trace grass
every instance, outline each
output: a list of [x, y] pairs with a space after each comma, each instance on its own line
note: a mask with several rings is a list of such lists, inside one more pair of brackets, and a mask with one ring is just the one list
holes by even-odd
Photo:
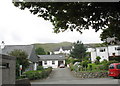
[[61, 47], [67, 46], [71, 46], [73, 44], [70, 42], [62, 42], [60, 43], [48, 43], [42, 44], [38, 43], [34, 44], [35, 46], [35, 48], [42, 47], [46, 52], [50, 51], [54, 51], [54, 49]]

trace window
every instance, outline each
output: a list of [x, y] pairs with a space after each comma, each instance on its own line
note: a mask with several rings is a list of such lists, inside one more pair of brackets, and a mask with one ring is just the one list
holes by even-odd
[[116, 65], [117, 69], [120, 69], [120, 65]]
[[47, 61], [44, 61], [44, 64], [47, 65]]
[[110, 65], [109, 68], [110, 69], [114, 69], [114, 65]]
[[115, 50], [119, 51], [120, 49], [120, 47], [115, 47]]
[[10, 64], [9, 66], [9, 63], [2, 63], [1, 65], [0, 63], [0, 68], [9, 68]]
[[100, 52], [105, 52], [105, 49], [100, 49]]
[[55, 61], [52, 61], [52, 64], [55, 64]]

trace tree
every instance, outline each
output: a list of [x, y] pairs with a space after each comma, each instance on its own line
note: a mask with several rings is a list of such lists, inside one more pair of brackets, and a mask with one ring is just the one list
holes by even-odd
[[[111, 38], [116, 37], [116, 40], [120, 41], [120, 34], [119, 36], [120, 32], [120, 28], [119, 24], [115, 25], [117, 24], [113, 23], [110, 25], [109, 24], [109, 28], [104, 29], [100, 36], [102, 41], [108, 39], [106, 38]], [[119, 21], [118, 23], [120, 23]]]
[[70, 53], [70, 54], [73, 58], [82, 59], [83, 61], [83, 57], [84, 57], [86, 53], [86, 49], [84, 45], [81, 41], [77, 41], [77, 42], [73, 44], [74, 47]]
[[19, 50], [16, 49], [16, 50], [11, 51], [9, 54], [9, 55], [17, 57], [16, 58], [16, 76], [19, 76], [20, 65], [22, 65], [22, 71], [26, 71], [24, 70], [29, 66], [29, 62], [27, 58], [28, 56], [25, 51]]
[[[59, 32], [64, 31], [68, 29], [70, 29], [72, 32], [74, 29], [76, 30], [80, 32], [81, 32], [82, 29], [89, 29], [91, 27], [97, 31], [100, 29], [106, 29], [107, 26], [108, 31], [115, 31], [115, 33], [117, 38], [118, 36], [119, 38], [119, 33], [116, 33], [116, 32], [120, 32], [120, 2], [111, 2], [113, 3], [107, 2], [100, 2], [102, 3], [94, 2], [41, 2], [27, 2], [23, 1], [25, 2], [13, 2], [16, 7], [18, 7], [23, 10], [26, 8], [28, 8], [32, 14], [37, 15], [40, 17], [44, 18], [45, 20], [49, 20], [54, 26], [54, 32], [58, 33]], [[110, 30], [111, 26], [115, 26], [117, 28], [113, 28]], [[114, 33], [114, 32], [110, 34], [113, 35]]]
[[46, 53], [44, 49], [40, 47], [39, 47], [35, 49], [36, 54], [39, 55], [46, 55]]

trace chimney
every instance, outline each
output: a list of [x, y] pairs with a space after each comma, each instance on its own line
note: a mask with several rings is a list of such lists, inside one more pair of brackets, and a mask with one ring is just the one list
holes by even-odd
[[1, 48], [2, 50], [5, 46], [5, 44], [3, 40], [1, 44]]

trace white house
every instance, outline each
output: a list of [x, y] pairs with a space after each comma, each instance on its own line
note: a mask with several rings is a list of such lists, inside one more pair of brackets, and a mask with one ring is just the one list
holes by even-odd
[[100, 61], [103, 61], [104, 59], [109, 60], [114, 57], [119, 57], [120, 55], [120, 45], [109, 45], [108, 47], [104, 47], [90, 48], [92, 49], [88, 51], [91, 52], [91, 61], [94, 62], [95, 62], [97, 56], [100, 56], [101, 57]]
[[72, 48], [72, 46], [67, 46], [65, 47], [61, 47], [54, 49], [54, 54], [62, 54], [60, 53], [65, 54], [67, 55], [71, 53], [70, 52]]
[[51, 67], [54, 68], [58, 68], [60, 64], [64, 64], [65, 66], [65, 55], [38, 55], [39, 59], [39, 65], [41, 65], [45, 68]]

